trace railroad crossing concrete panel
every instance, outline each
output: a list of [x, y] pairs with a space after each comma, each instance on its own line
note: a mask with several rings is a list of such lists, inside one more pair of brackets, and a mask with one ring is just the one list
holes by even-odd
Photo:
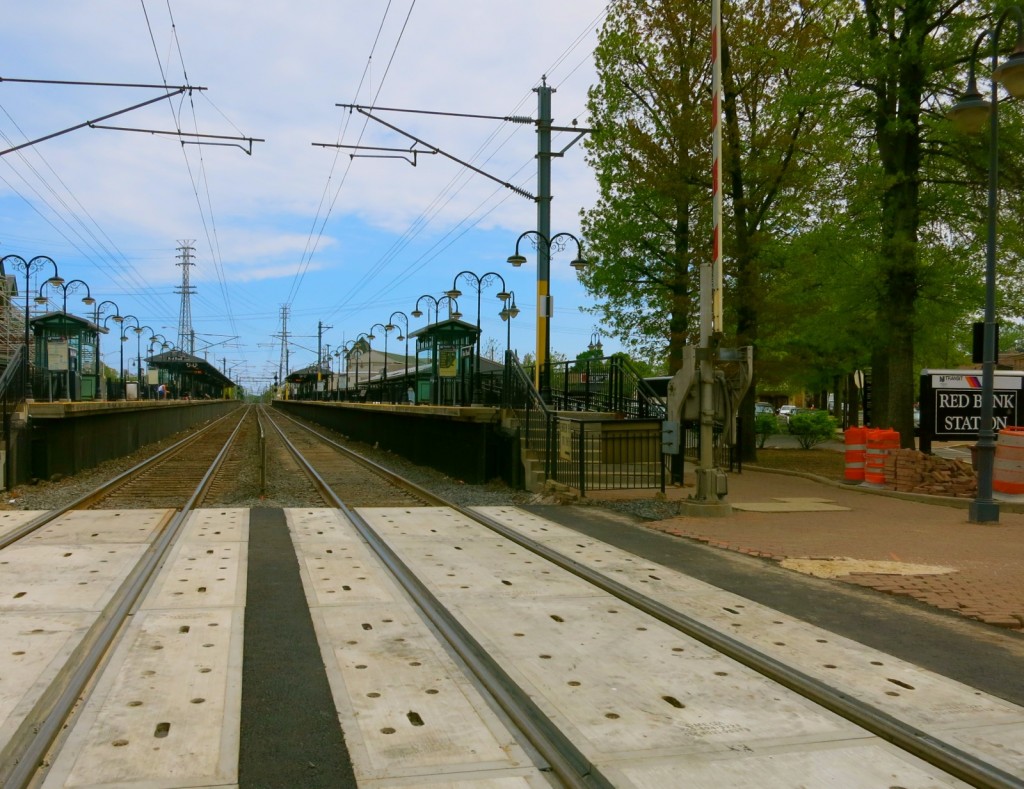
[[[48, 787], [113, 786], [141, 788], [227, 786], [237, 783], [246, 544], [227, 541], [226, 534], [241, 540], [247, 536], [247, 510], [193, 513], [184, 525], [177, 544], [127, 628], [104, 671], [80, 711], [74, 727], [43, 784]], [[210, 587], [206, 593], [196, 590], [203, 583]]]
[[4, 550], [4, 570], [0, 577], [0, 612], [49, 611], [99, 611], [110, 598], [145, 550], [145, 543], [112, 543], [85, 545], [71, 543], [30, 545], [20, 542]]
[[[416, 560], [416, 572], [435, 589], [464, 595], [516, 597], [549, 596], [604, 596], [601, 592], [577, 577], [559, 571], [531, 552], [515, 545], [453, 510], [425, 508], [361, 508], [357, 512], [392, 545], [401, 544]], [[477, 562], [469, 558], [471, 551], [486, 554], [488, 561]]]
[[23, 540], [24, 544], [58, 544], [73, 543], [79, 545], [110, 543], [150, 542], [158, 529], [172, 517], [174, 510], [164, 509], [144, 510], [87, 510], [69, 511]]
[[898, 787], [902, 789], [934, 789], [938, 787], [967, 787], [965, 783], [958, 781], [923, 763], [909, 768], [903, 755], [886, 745], [850, 743], [844, 746], [818, 748], [801, 745], [791, 748], [766, 749], [738, 756], [734, 753], [679, 759], [652, 759], [630, 765], [612, 766], [605, 772], [617, 786], [630, 786], [639, 789], [660, 789], [681, 785], [680, 776], [685, 775], [685, 787], [756, 787], [760, 789], [791, 789], [795, 786], [808, 787], [841, 787], [845, 789], [875, 789], [879, 787]]
[[189, 542], [198, 542], [209, 541], [219, 543], [248, 541], [249, 511], [244, 508], [208, 508], [194, 511], [190, 517], [182, 535], [182, 540]]
[[15, 511], [0, 511], [0, 538], [1, 538], [33, 519], [41, 515], [44, 511], [13, 510]]
[[[533, 597], [497, 593], [492, 586], [483, 597], [447, 586], [431, 588], [458, 616], [483, 645], [593, 760], [626, 773], [642, 768], [653, 759], [676, 760], [676, 772], [695, 761], [731, 758], [750, 779], [770, 767], [770, 760], [746, 761], [748, 754], [861, 750], [863, 758], [883, 763], [891, 755], [888, 779], [906, 785], [926, 785], [932, 771], [915, 758], [893, 752], [886, 743], [692, 639], [610, 597], [553, 594]], [[443, 543], [461, 546], [461, 564], [502, 577], [525, 580], [532, 572], [534, 585], [549, 587], [551, 577], [563, 572], [531, 553], [511, 557], [509, 549], [495, 551], [492, 540], [467, 538], [465, 533], [449, 538], [438, 528], [433, 536], [435, 554]], [[390, 542], [415, 573], [424, 574], [435, 561], [424, 553], [422, 537], [398, 536]], [[422, 526], [404, 525], [398, 512], [360, 511], [369, 521], [393, 520], [392, 535], [422, 534]], [[635, 785], [665, 786], [665, 782], [639, 783]]]
[[208, 509], [194, 512], [189, 517], [151, 592], [140, 606], [145, 609], [171, 609], [243, 606], [245, 598], [248, 528], [248, 511], [243, 509], [226, 510]]
[[708, 584], [515, 508], [478, 508], [485, 515], [532, 536], [551, 547], [637, 591], [650, 596], [700, 622], [714, 628], [829, 685], [843, 688], [851, 695], [986, 759], [1013, 774], [1024, 775], [1024, 708], [845, 638]]
[[240, 713], [243, 616], [240, 609], [224, 608], [169, 611], [143, 611], [134, 617], [128, 631], [80, 713], [80, 717], [43, 783], [44, 787], [86, 787], [111, 786], [156, 789], [160, 787], [206, 787], [237, 784], [238, 740]]
[[[370, 556], [352, 527], [338, 511], [289, 510], [287, 514], [317, 635], [357, 780], [361, 787], [438, 786], [465, 787], [550, 787], [525, 755], [404, 596], [384, 573], [379, 561]], [[353, 586], [351, 593], [329, 594], [327, 590], [346, 583]]]
[[5, 612], [0, 617], [0, 653], [3, 657], [0, 673], [0, 743], [6, 744], [59, 671], [94, 619], [94, 614], [89, 612]]
[[160, 575], [162, 583], [146, 598], [141, 607], [147, 609], [229, 607], [243, 604], [245, 597], [245, 569], [247, 546], [243, 542], [198, 542], [182, 541], [175, 546]]

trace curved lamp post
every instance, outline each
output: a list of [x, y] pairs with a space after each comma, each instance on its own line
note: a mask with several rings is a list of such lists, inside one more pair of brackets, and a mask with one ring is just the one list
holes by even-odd
[[[448, 302], [449, 310], [449, 318], [461, 319], [462, 315], [459, 309], [456, 299], [446, 295], [439, 299], [429, 294], [423, 294], [417, 300], [415, 308], [410, 314], [414, 317], [419, 319], [423, 314], [419, 307], [420, 301], [427, 298], [433, 302], [435, 310], [435, 323], [439, 321], [439, 312], [441, 304]], [[428, 325], [430, 324], [429, 315], [429, 304], [428, 307]]]
[[372, 355], [372, 347], [369, 333], [361, 332], [355, 339], [355, 344], [352, 349], [357, 352], [356, 367], [356, 394], [358, 394], [359, 364], [364, 351], [361, 349], [365, 347], [368, 356], [368, 368], [367, 379], [368, 381], [371, 373]]
[[394, 322], [396, 316], [401, 316], [404, 324], [402, 327], [403, 331], [397, 336], [398, 341], [405, 341], [404, 352], [404, 366], [408, 373], [408, 348], [409, 318], [403, 311], [394, 311], [389, 318], [389, 323], [385, 326], [385, 330], [388, 331], [399, 328]]
[[[74, 279], [65, 283], [62, 279], [59, 283], [51, 279], [41, 284], [35, 300], [36, 304], [47, 304], [48, 298], [42, 294], [47, 286], [62, 289], [62, 327], [66, 349], [65, 391], [68, 400], [71, 400], [71, 374], [70, 351], [71, 344], [67, 329], [67, 295], [69, 291], [74, 292], [84, 287], [86, 294], [81, 301], [88, 306], [95, 304], [95, 299], [91, 296], [91, 292], [87, 283], [80, 279]], [[81, 343], [79, 337], [79, 359], [80, 357]]]
[[140, 330], [140, 326], [139, 319], [135, 316], [130, 314], [122, 316], [122, 320], [120, 323], [120, 340], [121, 344], [120, 355], [120, 360], [121, 400], [127, 400], [126, 379], [124, 364], [124, 345], [127, 341], [126, 329], [125, 322], [130, 319], [134, 321], [134, 324], [127, 324], [135, 330]]
[[[1024, 13], [1019, 6], [1010, 6], [1000, 16], [994, 28], [983, 32], [976, 40], [972, 51], [967, 89], [963, 97], [949, 112], [949, 116], [961, 131], [979, 133], [988, 119], [989, 138], [987, 244], [986, 253], [981, 408], [977, 446], [978, 487], [976, 497], [969, 506], [969, 521], [973, 523], [993, 523], [999, 520], [999, 506], [993, 497], [993, 474], [995, 446], [994, 417], [994, 372], [997, 355], [995, 328], [996, 252], [996, 225], [998, 178], [998, 83], [1002, 82], [1013, 98], [1024, 98]], [[990, 42], [992, 68], [990, 98], [987, 102], [978, 91], [975, 78], [975, 68], [981, 43], [987, 38]], [[998, 64], [1000, 35], [1005, 21], [1011, 13], [1016, 17], [1017, 38], [1014, 50], [1004, 63]]]
[[[152, 338], [155, 334], [155, 330], [148, 325], [140, 326], [135, 329], [137, 344], [137, 377], [139, 390], [138, 393], [139, 398], [142, 399], [143, 393], [147, 391], [144, 387], [141, 363], [141, 335], [147, 328]], [[149, 399], [147, 396], [145, 399]]]
[[603, 350], [600, 332], [594, 331], [591, 335], [589, 344], [588, 345], [588, 350], [594, 352], [592, 351], [602, 352]]
[[[373, 334], [373, 330], [377, 327], [380, 327], [384, 332], [385, 349], [384, 352], [384, 361], [381, 373], [381, 380], [386, 382], [387, 354], [387, 342], [388, 336], [387, 329], [382, 323], [375, 323], [370, 328], [370, 332], [367, 336], [368, 341], [372, 341], [376, 340], [376, 335]], [[372, 366], [372, 354], [369, 360]]]
[[516, 304], [514, 291], [509, 291], [509, 297], [499, 315], [506, 324], [507, 333], [506, 340], [506, 354], [510, 349], [510, 342], [511, 320], [517, 317], [520, 311]]
[[532, 237], [538, 251], [537, 325], [536, 358], [534, 381], [543, 398], [547, 400], [547, 394], [550, 389], [550, 373], [548, 361], [550, 354], [550, 319], [553, 312], [553, 303], [549, 291], [549, 279], [550, 259], [552, 248], [561, 249], [564, 245], [559, 243], [561, 239], [570, 239], [576, 243], [578, 255], [569, 263], [579, 273], [587, 267], [588, 261], [583, 257], [581, 241], [573, 234], [566, 232], [560, 232], [549, 237], [538, 231], [531, 230], [521, 233], [517, 240], [514, 254], [508, 257], [508, 262], [514, 267], [520, 267], [526, 262], [526, 258], [520, 254], [519, 245], [524, 238]]
[[[119, 318], [120, 308], [115, 302], [109, 300], [105, 300], [95, 305], [94, 314], [94, 323], [101, 333], [107, 333], [108, 330], [102, 328], [101, 319], [101, 315], [105, 307], [109, 305], [114, 308], [114, 315]], [[101, 386], [103, 369], [102, 356], [100, 352], [100, 341], [98, 336], [97, 341], [97, 393], [102, 392], [102, 399], [106, 400], [106, 385]], [[116, 322], [118, 318], [114, 318]]]
[[56, 263], [49, 256], [36, 256], [27, 261], [19, 255], [13, 254], [0, 258], [0, 268], [4, 267], [10, 263], [25, 273], [25, 304], [24, 337], [26, 373], [25, 382], [25, 396], [26, 402], [33, 402], [30, 332], [30, 277], [47, 264], [52, 265], [54, 274], [46, 281], [55, 285], [63, 284], [64, 280], [59, 275]]
[[481, 342], [481, 308], [482, 290], [496, 279], [501, 282], [501, 290], [496, 296], [504, 304], [510, 297], [506, 284], [502, 276], [496, 272], [487, 272], [482, 275], [478, 275], [471, 271], [463, 270], [454, 277], [452, 288], [445, 294], [450, 298], [455, 299], [461, 296], [462, 292], [457, 287], [460, 278], [470, 281], [475, 287], [477, 295], [477, 301], [476, 326], [477, 330], [475, 364], [473, 380], [475, 382], [480, 370]]
[[[405, 377], [409, 378], [411, 387], [415, 370], [411, 376], [409, 371], [408, 358], [408, 348], [409, 318], [403, 311], [395, 311], [389, 317], [389, 321], [385, 328], [386, 332], [400, 328], [402, 328], [397, 337], [398, 341], [404, 341], [403, 369]], [[401, 316], [403, 321], [403, 327], [396, 326], [395, 321], [396, 316]]]
[[[350, 399], [350, 392], [351, 388], [349, 384], [349, 367], [352, 355], [356, 352], [356, 340], [349, 340], [344, 343], [342, 347], [342, 352], [345, 359], [345, 389], [346, 399]], [[357, 362], [357, 374], [358, 372], [358, 360]]]

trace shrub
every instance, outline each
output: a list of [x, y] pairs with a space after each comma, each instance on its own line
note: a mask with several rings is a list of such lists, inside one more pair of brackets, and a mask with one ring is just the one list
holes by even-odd
[[765, 413], [760, 413], [755, 415], [754, 428], [757, 448], [764, 448], [767, 438], [780, 432], [777, 418], [775, 414]]
[[811, 411], [798, 411], [789, 417], [789, 432], [796, 437], [801, 447], [807, 449], [821, 443], [832, 439], [836, 437], [837, 421], [828, 412], [824, 411], [811, 410]]

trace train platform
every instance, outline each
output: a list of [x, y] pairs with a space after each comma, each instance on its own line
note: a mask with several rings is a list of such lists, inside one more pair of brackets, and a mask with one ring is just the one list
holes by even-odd
[[[647, 528], [778, 563], [784, 568], [911, 598], [924, 604], [1003, 628], [1024, 632], [1024, 506], [1024, 496], [996, 497], [1002, 507], [998, 524], [980, 525], [968, 522], [968, 500], [897, 493], [871, 486], [842, 484], [815, 477], [748, 467], [728, 476], [730, 513], [725, 517], [697, 517], [687, 514], [647, 523]], [[639, 495], [654, 496], [652, 491], [613, 492], [590, 492], [587, 497], [610, 499]], [[666, 490], [668, 500], [684, 500], [693, 494], [692, 479], [686, 485]]]

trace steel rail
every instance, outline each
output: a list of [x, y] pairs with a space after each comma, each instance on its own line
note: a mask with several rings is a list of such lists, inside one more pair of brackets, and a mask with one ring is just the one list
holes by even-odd
[[126, 620], [155, 577], [177, 539], [183, 527], [223, 462], [232, 446], [244, 420], [244, 414], [186, 503], [166, 524], [112, 597], [71, 655], [53, 682], [36, 703], [0, 753], [0, 785], [6, 789], [26, 789], [30, 786], [48, 751], [52, 746], [95, 675], [109, 654]]
[[[537, 767], [553, 772], [567, 786], [582, 789], [600, 787], [610, 789], [614, 786], [550, 719], [423, 583], [369, 524], [341, 501], [275, 422], [271, 420], [281, 439], [312, 478], [317, 479], [335, 508], [341, 510], [421, 611], [473, 673], [476, 678], [547, 763]], [[299, 422], [294, 423], [335, 447], [343, 448]], [[408, 484], [406, 480], [387, 471], [388, 478]], [[366, 460], [346, 449], [344, 453], [361, 462]], [[376, 469], [382, 468], [370, 463]]]
[[973, 786], [989, 789], [1024, 789], [1024, 780], [895, 717], [769, 655], [653, 599], [482, 514], [443, 499], [328, 438], [286, 414], [295, 423], [367, 466], [377, 470], [425, 498], [447, 507], [509, 539], [524, 548], [602, 589], [630, 605], [821, 706], [945, 772]]
[[134, 476], [166, 459], [205, 436], [208, 431], [219, 425], [221, 421], [235, 414], [234, 410], [218, 419], [120, 474], [91, 491], [84, 494], [70, 503], [42, 514], [0, 537], [0, 551], [71, 510], [83, 508], [90, 502], [108, 494], [113, 490], [128, 481]]

